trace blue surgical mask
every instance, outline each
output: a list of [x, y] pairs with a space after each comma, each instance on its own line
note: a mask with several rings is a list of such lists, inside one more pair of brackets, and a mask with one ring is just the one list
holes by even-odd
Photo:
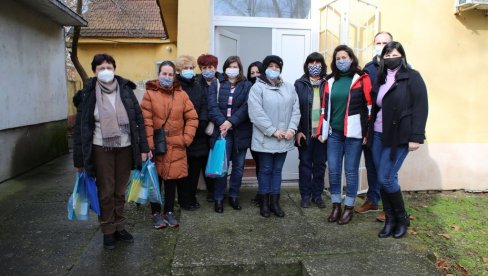
[[322, 68], [321, 64], [315, 64], [308, 66], [309, 75], [313, 77], [319, 76], [322, 70]]
[[349, 71], [350, 67], [351, 67], [352, 61], [348, 59], [342, 59], [340, 60], [336, 60], [336, 66], [338, 70], [344, 73], [348, 71]]
[[214, 78], [215, 76], [215, 70], [204, 70], [202, 71], [202, 75], [206, 80], [210, 80]]
[[266, 75], [268, 79], [273, 80], [277, 79], [280, 75], [280, 72], [278, 71], [276, 71], [270, 68], [267, 68], [265, 72]]
[[238, 76], [239, 72], [239, 68], [226, 68], [225, 72], [228, 77], [231, 78], [236, 78]]
[[165, 89], [166, 89], [170, 88], [173, 84], [173, 78], [163, 77], [159, 77], [159, 82], [161, 86]]
[[182, 70], [180, 75], [184, 78], [186, 79], [190, 79], [194, 77], [195, 74], [193, 69], [185, 69], [183, 70]]

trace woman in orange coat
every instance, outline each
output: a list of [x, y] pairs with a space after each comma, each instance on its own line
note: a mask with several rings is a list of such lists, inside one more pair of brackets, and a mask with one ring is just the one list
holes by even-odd
[[[186, 149], [192, 143], [198, 124], [198, 116], [191, 101], [188, 96], [181, 88], [175, 77], [175, 65], [170, 61], [163, 61], [159, 67], [159, 71], [158, 80], [148, 81], [146, 84], [146, 91], [141, 104], [148, 143], [151, 150], [149, 157], [154, 157], [159, 177], [164, 181], [164, 207], [163, 216], [160, 215], [161, 207], [159, 204], [151, 203], [154, 225], [155, 228], [163, 228], [167, 225], [171, 227], [178, 227], [178, 222], [173, 216], [176, 187], [183, 199], [186, 193], [190, 192], [190, 189], [185, 187], [185, 179], [188, 174]], [[166, 152], [162, 154], [155, 154], [154, 132], [160, 129], [162, 129], [166, 138]]]

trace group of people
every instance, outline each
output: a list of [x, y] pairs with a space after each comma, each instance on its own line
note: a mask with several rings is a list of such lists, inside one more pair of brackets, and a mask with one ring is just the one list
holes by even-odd
[[[95, 77], [89, 80], [73, 100], [78, 110], [74, 132], [74, 165], [96, 178], [101, 208], [99, 220], [104, 237], [104, 248], [113, 249], [117, 240], [132, 242], [133, 236], [125, 230], [125, 218], [123, 214], [126, 186], [132, 169], [136, 169], [148, 158], [155, 162], [160, 180], [164, 187], [164, 205], [150, 203], [154, 228], [177, 227], [178, 223], [173, 213], [176, 196], [181, 209], [192, 211], [200, 207], [196, 194], [200, 175], [205, 169], [209, 153], [217, 139], [225, 139], [227, 163], [233, 163], [230, 177], [204, 178], [207, 189], [207, 201], [214, 202], [214, 211], [223, 213], [226, 190], [229, 204], [234, 210], [242, 209], [239, 199], [246, 155], [249, 148], [256, 163], [258, 190], [256, 197], [260, 215], [267, 218], [273, 213], [276, 217], [284, 217], [285, 213], [280, 204], [282, 172], [287, 153], [297, 147], [299, 154], [299, 186], [302, 208], [309, 208], [312, 202], [320, 208], [326, 207], [323, 197], [326, 164], [329, 164], [329, 182], [332, 206], [328, 221], [332, 223], [347, 224], [352, 220], [358, 187], [358, 172], [361, 153], [365, 152], [369, 188], [367, 200], [355, 212], [376, 211], [381, 197], [386, 221], [378, 237], [401, 237], [405, 235], [409, 223], [398, 181], [398, 172], [409, 151], [416, 150], [425, 139], [425, 128], [428, 107], [426, 87], [419, 73], [409, 67], [402, 44], [392, 41], [390, 33], [379, 33], [375, 38], [387, 36], [391, 39], [386, 45], [378, 44], [373, 62], [361, 70], [353, 50], [345, 45], [339, 45], [334, 51], [329, 75], [324, 57], [318, 52], [310, 53], [303, 65], [304, 74], [292, 85], [281, 78], [284, 62], [278, 55], [268, 55], [263, 61], [249, 64], [246, 77], [240, 57], [229, 56], [222, 65], [222, 72], [217, 72], [218, 58], [205, 53], [196, 59], [187, 55], [180, 56], [174, 61], [164, 61], [159, 65], [158, 79], [146, 82], [146, 90], [140, 106], [134, 94], [135, 84], [115, 74], [116, 62], [109, 54], [96, 54], [91, 65]], [[165, 138], [165, 152], [155, 151], [156, 141], [161, 132]], [[346, 194], [343, 201], [341, 180], [343, 166], [346, 178]], [[198, 65], [201, 74], [194, 73]]]

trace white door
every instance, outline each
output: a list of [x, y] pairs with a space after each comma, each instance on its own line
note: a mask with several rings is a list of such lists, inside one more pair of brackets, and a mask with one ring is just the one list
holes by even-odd
[[[283, 60], [284, 66], [283, 64], [282, 76], [283, 80], [292, 84], [303, 75], [303, 64], [306, 58], [310, 53], [311, 48], [310, 35], [310, 30], [273, 29], [272, 36], [272, 48], [273, 54], [280, 56]], [[298, 157], [298, 151], [296, 148], [292, 151], [288, 152], [286, 160], [283, 169], [283, 180], [295, 180], [299, 178], [298, 171], [298, 166], [299, 162]]]
[[216, 27], [215, 34], [215, 49], [219, 64], [217, 69], [220, 73], [222, 70], [222, 66], [227, 58], [234, 55], [238, 55], [239, 51], [239, 35], [231, 32], [221, 27]]

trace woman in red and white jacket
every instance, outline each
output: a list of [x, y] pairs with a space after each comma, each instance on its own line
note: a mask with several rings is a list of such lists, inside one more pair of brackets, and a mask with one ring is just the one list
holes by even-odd
[[[334, 59], [331, 63], [332, 74], [327, 79], [323, 93], [321, 115], [317, 134], [322, 141], [327, 140], [327, 158], [329, 166], [329, 183], [332, 203], [333, 207], [328, 220], [342, 225], [350, 222], [354, 213], [353, 209], [358, 188], [358, 173], [362, 147], [366, 142], [368, 119], [371, 107], [371, 99], [370, 95], [371, 83], [369, 76], [358, 68], [358, 60], [351, 48], [345, 45], [340, 45], [334, 49], [333, 55]], [[344, 212], [342, 212], [342, 193], [341, 182], [343, 162], [346, 176], [346, 195]]]

